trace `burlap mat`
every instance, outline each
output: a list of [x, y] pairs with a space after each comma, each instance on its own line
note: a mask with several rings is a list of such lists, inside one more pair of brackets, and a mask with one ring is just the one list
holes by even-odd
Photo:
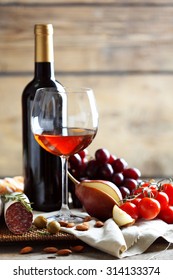
[[33, 226], [27, 233], [19, 235], [14, 235], [16, 234], [11, 233], [5, 225], [2, 225], [0, 229], [0, 243], [4, 242], [8, 242], [27, 241], [44, 241], [48, 240], [65, 241], [72, 241], [78, 239], [71, 234], [63, 232], [59, 232], [56, 234], [49, 234], [46, 229], [40, 229], [42, 230], [37, 229]]

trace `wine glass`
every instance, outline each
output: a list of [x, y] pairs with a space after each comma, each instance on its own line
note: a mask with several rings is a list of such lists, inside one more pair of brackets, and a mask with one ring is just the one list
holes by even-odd
[[61, 208], [56, 215], [56, 220], [67, 221], [79, 222], [80, 218], [72, 214], [68, 204], [68, 157], [86, 148], [93, 140], [97, 132], [98, 126], [98, 114], [94, 94], [92, 88], [80, 88], [76, 89], [68, 88], [64, 88], [60, 91], [56, 88], [41, 88], [36, 91], [31, 114], [31, 125], [34, 136], [39, 145], [49, 152], [61, 158], [62, 172], [62, 203]]

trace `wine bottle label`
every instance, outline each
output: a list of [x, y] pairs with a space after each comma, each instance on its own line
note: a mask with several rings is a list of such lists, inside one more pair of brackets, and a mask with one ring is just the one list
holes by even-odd
[[39, 25], [35, 25], [35, 62], [53, 62], [54, 58], [53, 47], [53, 26], [50, 24], [37, 24]]

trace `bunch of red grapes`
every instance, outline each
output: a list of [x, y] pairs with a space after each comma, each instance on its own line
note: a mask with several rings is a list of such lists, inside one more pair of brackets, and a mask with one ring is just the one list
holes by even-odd
[[[122, 158], [117, 157], [109, 152], [106, 148], [101, 148], [96, 150], [94, 158], [89, 158], [87, 149], [80, 152], [69, 157], [69, 171], [77, 180], [81, 181], [86, 179], [91, 180], [106, 180], [114, 183], [120, 190], [122, 194], [123, 198], [132, 194], [134, 189], [136, 189], [141, 173], [138, 168], [133, 168], [129, 167], [127, 162]], [[78, 208], [82, 206], [80, 202], [75, 195], [74, 191], [75, 187], [73, 183], [69, 179], [69, 190], [71, 194], [73, 202], [73, 207]]]

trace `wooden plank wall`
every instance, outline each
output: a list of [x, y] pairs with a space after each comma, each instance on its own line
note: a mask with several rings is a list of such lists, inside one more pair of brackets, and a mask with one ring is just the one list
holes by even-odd
[[100, 117], [99, 131], [89, 150], [92, 155], [97, 148], [105, 147], [119, 157], [123, 157], [128, 161], [129, 165], [138, 167], [144, 176], [172, 176], [173, 172], [173, 0], [135, 0], [93, 0], [82, 0], [78, 1], [68, 0], [55, 1], [47, 0], [20, 0], [16, 1], [8, 0], [0, 0], [0, 177], [22, 174], [21, 112], [21, 94], [26, 83], [32, 79], [34, 62], [34, 45], [33, 28], [35, 23], [52, 23], [54, 27], [54, 38], [56, 78], [65, 85], [80, 85], [92, 87], [95, 91]]

